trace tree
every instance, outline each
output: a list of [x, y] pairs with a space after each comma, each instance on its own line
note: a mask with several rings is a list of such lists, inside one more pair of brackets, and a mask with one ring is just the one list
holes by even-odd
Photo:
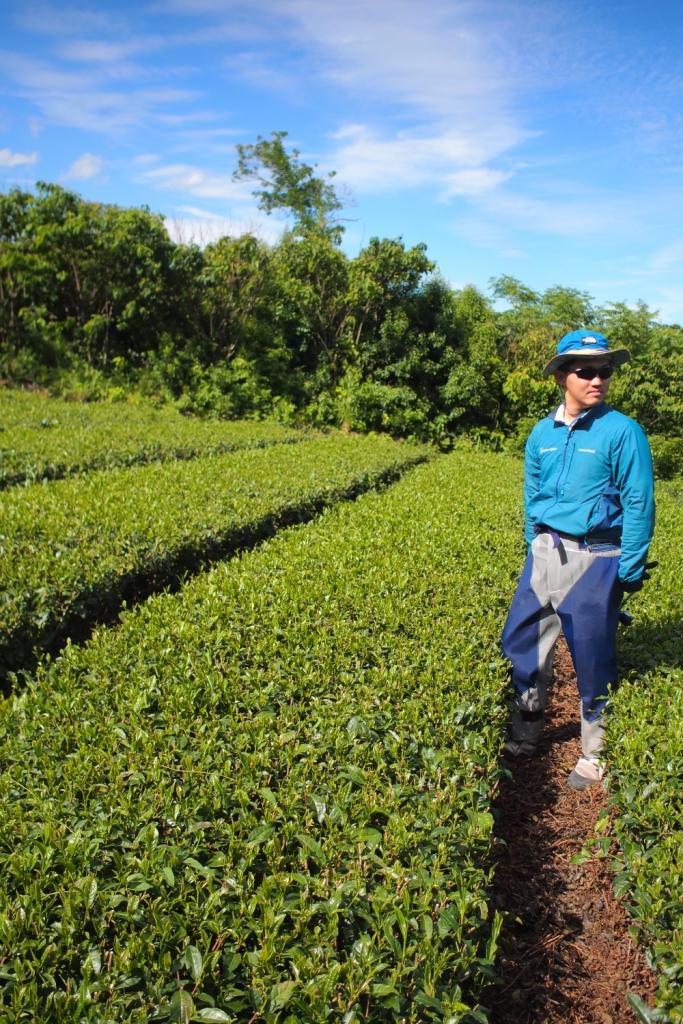
[[533, 306], [538, 303], [540, 296], [524, 285], [517, 279], [509, 275], [503, 275], [497, 278], [490, 278], [489, 285], [494, 300], [507, 300], [516, 309]]
[[628, 363], [613, 377], [608, 397], [609, 403], [638, 421], [649, 434], [683, 437], [683, 355], [663, 357], [656, 352], [650, 352], [648, 358]]
[[228, 361], [234, 357], [245, 337], [267, 289], [272, 274], [271, 265], [272, 256], [269, 247], [251, 235], [247, 234], [237, 238], [224, 237], [206, 247], [203, 256], [203, 265], [196, 277], [196, 289], [201, 298], [201, 313], [197, 325], [206, 343], [208, 361], [218, 359]]
[[311, 232], [300, 238], [287, 232], [273, 254], [276, 321], [293, 356], [293, 366], [306, 374], [305, 390], [308, 394], [335, 386], [352, 351], [351, 336], [353, 309], [349, 299], [349, 260], [328, 235], [320, 232]]
[[63, 366], [80, 359], [95, 368], [106, 368], [113, 357], [139, 367], [163, 334], [183, 329], [183, 292], [174, 261], [177, 251], [165, 229], [163, 218], [144, 208], [122, 208], [83, 201], [80, 196], [59, 186], [38, 182], [36, 195], [13, 190], [0, 198], [0, 342], [5, 363], [23, 354], [26, 367]]
[[609, 339], [613, 346], [622, 346], [628, 348], [633, 358], [638, 359], [648, 354], [652, 344], [654, 330], [659, 326], [656, 322], [656, 312], [652, 312], [644, 302], [639, 301], [634, 309], [629, 308], [625, 302], [608, 303], [598, 311], [599, 328]]
[[295, 148], [288, 154], [283, 143], [288, 132], [271, 132], [271, 140], [258, 135], [256, 144], [237, 144], [238, 166], [233, 175], [235, 180], [256, 181], [262, 186], [254, 190], [253, 195], [259, 199], [259, 207], [269, 215], [275, 210], [286, 210], [294, 216], [294, 232], [301, 235], [316, 233], [327, 236], [336, 244], [340, 242], [344, 229], [333, 215], [344, 207], [331, 182], [336, 172], [331, 172], [325, 177], [315, 176], [313, 168], [299, 160], [300, 152]]

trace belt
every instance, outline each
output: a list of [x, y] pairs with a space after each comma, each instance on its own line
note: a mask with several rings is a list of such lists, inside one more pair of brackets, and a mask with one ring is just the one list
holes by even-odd
[[591, 551], [594, 550], [620, 548], [620, 543], [613, 540], [600, 540], [596, 538], [591, 540], [585, 537], [581, 538], [561, 531], [558, 531], [543, 524], [535, 526], [536, 535], [546, 533], [551, 536], [553, 543], [553, 548], [556, 549], [561, 545], [562, 540], [569, 540], [576, 543], [582, 549]]
[[574, 541], [582, 547], [587, 548], [588, 546], [585, 538], [581, 538], [562, 532], [541, 524], [536, 527], [536, 534], [546, 533], [550, 535], [553, 541], [553, 548], [557, 549], [560, 545], [563, 539]]

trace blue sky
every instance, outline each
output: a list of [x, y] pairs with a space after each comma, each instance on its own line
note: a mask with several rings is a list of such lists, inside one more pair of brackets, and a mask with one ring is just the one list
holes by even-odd
[[422, 240], [446, 277], [458, 286], [471, 282], [485, 290], [490, 277], [509, 273], [537, 290], [559, 283], [587, 290], [600, 301], [647, 301], [666, 320], [683, 322], [683, 10], [674, 2], [549, 0], [255, 0], [170, 0], [36, 4], [4, 0], [0, 17], [0, 184], [30, 186], [38, 179], [60, 182], [92, 199], [123, 204], [145, 204], [166, 215], [175, 236], [199, 241], [247, 229], [273, 239], [283, 225], [255, 208], [250, 186], [232, 182], [236, 143], [285, 129], [306, 160], [335, 171], [352, 198], [344, 246], [353, 255], [372, 235], [402, 236], [409, 245]]

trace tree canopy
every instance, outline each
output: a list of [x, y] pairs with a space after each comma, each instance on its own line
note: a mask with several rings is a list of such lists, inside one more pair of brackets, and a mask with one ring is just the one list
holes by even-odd
[[340, 247], [342, 202], [329, 175], [321, 176], [285, 146], [286, 132], [238, 148], [237, 178], [256, 182], [255, 194], [264, 211], [284, 210], [293, 223], [272, 246], [249, 234], [221, 239], [204, 247], [173, 243], [161, 216], [143, 209], [93, 203], [58, 185], [39, 182], [34, 192], [14, 188], [0, 196], [0, 359], [3, 379], [16, 385], [38, 384], [59, 393], [94, 398], [133, 389], [197, 415], [272, 416], [320, 425], [334, 424], [448, 443], [461, 435], [492, 446], [521, 447], [532, 422], [549, 411], [558, 398], [556, 384], [540, 374], [562, 334], [578, 327], [593, 327], [632, 352], [633, 360], [613, 378], [609, 400], [642, 423], [652, 436], [683, 441], [683, 328], [662, 323], [643, 302], [633, 308], [620, 301], [597, 307], [586, 292], [557, 285], [537, 293], [509, 275], [491, 280], [488, 296], [475, 288], [452, 289], [421, 245], [407, 247], [401, 239], [374, 238], [352, 259]]
[[283, 210], [293, 215], [295, 232], [303, 234], [316, 233], [324, 235], [339, 243], [344, 228], [334, 216], [344, 205], [332, 184], [336, 172], [329, 172], [326, 177], [315, 176], [313, 168], [299, 160], [300, 152], [296, 148], [288, 153], [284, 144], [287, 131], [271, 132], [270, 140], [259, 135], [255, 144], [237, 144], [238, 165], [233, 175], [235, 180], [256, 181], [261, 187], [254, 190], [253, 195], [258, 198], [260, 208], [270, 215], [275, 210]]

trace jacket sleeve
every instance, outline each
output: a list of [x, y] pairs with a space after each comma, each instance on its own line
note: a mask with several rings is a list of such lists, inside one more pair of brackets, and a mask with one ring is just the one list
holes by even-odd
[[531, 516], [531, 509], [533, 501], [539, 492], [540, 482], [540, 458], [538, 449], [537, 430], [534, 429], [528, 439], [525, 448], [524, 504], [525, 510], [525, 537], [528, 544], [532, 543], [535, 537], [535, 522]]
[[654, 483], [651, 453], [645, 433], [638, 424], [631, 422], [615, 441], [612, 454], [615, 483], [619, 491], [623, 512], [622, 549], [619, 568], [619, 578], [624, 582], [631, 582], [640, 579], [647, 559], [648, 549], [654, 532], [655, 516]]

